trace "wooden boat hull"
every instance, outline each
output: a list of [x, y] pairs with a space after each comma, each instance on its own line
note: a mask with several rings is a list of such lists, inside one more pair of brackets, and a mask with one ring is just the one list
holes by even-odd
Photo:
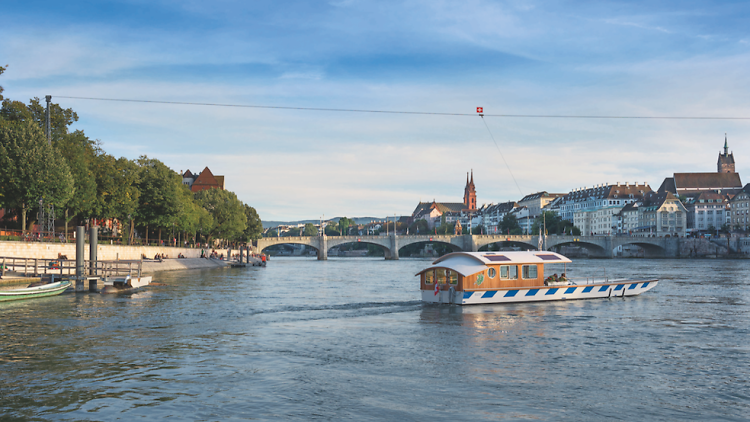
[[480, 304], [495, 304], [568, 300], [592, 299], [614, 297], [629, 297], [638, 295], [653, 288], [658, 284], [658, 280], [629, 280], [625, 281], [614, 281], [606, 283], [560, 286], [548, 286], [500, 289], [495, 290], [461, 291], [440, 290], [437, 296], [433, 290], [422, 290], [422, 301], [430, 303], [439, 303], [463, 305]]
[[59, 295], [69, 287], [71, 286], [70, 281], [62, 281], [29, 288], [18, 289], [5, 291], [0, 291], [0, 302], [16, 300], [21, 300], [38, 298]]

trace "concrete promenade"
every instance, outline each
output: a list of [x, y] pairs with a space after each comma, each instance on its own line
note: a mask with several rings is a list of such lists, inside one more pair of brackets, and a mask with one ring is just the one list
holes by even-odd
[[[189, 258], [199, 258], [201, 249], [145, 246], [110, 245], [105, 243], [99, 243], [97, 249], [97, 256], [99, 260], [140, 260], [142, 254], [151, 259], [157, 254], [163, 254], [175, 259], [180, 253]], [[12, 241], [0, 241], [0, 257], [16, 257], [46, 259], [56, 259], [60, 253], [74, 260], [76, 255], [76, 242], [66, 243], [28, 242]], [[85, 255], [89, 257], [89, 244], [85, 245]]]

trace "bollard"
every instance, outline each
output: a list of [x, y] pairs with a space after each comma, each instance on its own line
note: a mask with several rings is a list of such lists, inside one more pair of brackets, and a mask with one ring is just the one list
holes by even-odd
[[75, 292], [84, 292], [84, 246], [85, 228], [82, 226], [76, 226], [76, 271]]
[[[90, 270], [91, 276], [97, 276], [98, 262], [97, 258], [98, 240], [98, 227], [95, 226], [90, 228], [89, 237], [90, 245], [89, 249], [90, 255], [90, 263], [91, 267]], [[89, 280], [89, 292], [97, 292], [97, 281], [94, 277]]]

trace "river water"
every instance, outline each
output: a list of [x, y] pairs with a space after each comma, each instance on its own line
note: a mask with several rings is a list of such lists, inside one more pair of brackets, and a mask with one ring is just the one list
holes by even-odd
[[320, 263], [314, 259], [276, 258], [265, 268], [198, 270], [161, 273], [154, 280], [159, 284], [129, 295], [66, 294], [52, 298], [0, 304], [0, 420], [246, 420], [307, 420], [311, 419], [412, 420], [749, 420], [750, 408], [750, 260], [576, 260], [567, 274], [660, 278], [658, 287], [635, 298], [509, 305], [441, 306], [420, 303], [416, 274], [429, 260], [335, 259]]

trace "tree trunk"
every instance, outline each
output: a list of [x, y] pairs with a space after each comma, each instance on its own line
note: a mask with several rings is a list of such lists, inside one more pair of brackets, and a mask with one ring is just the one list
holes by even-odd
[[162, 238], [162, 230], [163, 229], [159, 228], [159, 232], [158, 232], [159, 234], [157, 246], [161, 246]]
[[145, 237], [146, 243], [145, 241], [147, 247], [149, 244], [149, 227], [150, 226], [146, 225], [146, 239]]
[[64, 236], [67, 243], [68, 225], [68, 217], [69, 211], [66, 207], [64, 215], [65, 224], [64, 227], [65, 231]]
[[25, 234], [26, 230], [26, 210], [25, 203], [23, 203], [21, 209], [21, 213], [22, 225], [21, 223], [22, 229], [22, 234]]
[[129, 232], [128, 245], [132, 245], [133, 241], [134, 233], [134, 222], [132, 218], [131, 217], [130, 224], [130, 228]]

